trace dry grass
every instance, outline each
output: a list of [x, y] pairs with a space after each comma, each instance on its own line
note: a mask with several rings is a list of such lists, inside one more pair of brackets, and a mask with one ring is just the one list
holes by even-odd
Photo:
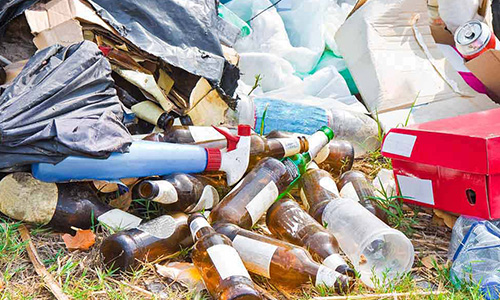
[[[45, 266], [60, 285], [65, 293], [75, 299], [146, 299], [153, 298], [176, 299], [194, 299], [194, 294], [181, 288], [177, 283], [171, 283], [165, 278], [156, 273], [153, 263], [143, 264], [137, 271], [126, 274], [117, 274], [104, 270], [99, 251], [100, 244], [107, 233], [102, 230], [97, 230], [97, 243], [90, 251], [84, 252], [79, 251], [69, 252], [65, 247], [60, 234], [54, 233], [48, 229], [31, 226], [32, 240]], [[393, 296], [378, 297], [374, 299], [481, 299], [475, 287], [467, 287], [460, 290], [454, 289], [449, 282], [445, 265], [447, 251], [451, 230], [441, 224], [437, 224], [431, 212], [410, 208], [403, 206], [405, 217], [411, 219], [412, 239], [416, 252], [415, 263], [410, 275], [404, 278], [400, 282], [389, 287], [382, 287], [370, 290], [360, 284], [350, 295], [403, 292], [410, 292], [414, 295], [397, 298]], [[17, 229], [18, 223], [3, 217], [4, 224], [0, 228], [0, 268], [2, 272], [0, 278], [0, 291], [1, 299], [54, 299], [45, 287], [43, 281], [36, 273], [27, 255]], [[254, 280], [266, 292], [267, 299], [308, 299], [316, 297], [336, 295], [325, 289], [306, 286], [292, 291], [283, 289], [270, 283], [267, 279], [255, 275]], [[373, 177], [378, 169], [387, 165], [387, 161], [374, 154], [355, 162], [355, 168], [362, 171]], [[449, 294], [433, 295], [418, 295], [418, 292], [445, 291]], [[264, 233], [266, 229], [262, 227], [257, 229]], [[430, 266], [428, 261], [434, 261]]]

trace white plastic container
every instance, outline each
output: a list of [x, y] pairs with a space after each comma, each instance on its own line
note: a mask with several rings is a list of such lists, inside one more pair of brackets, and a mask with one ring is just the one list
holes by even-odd
[[361, 279], [368, 287], [375, 287], [374, 281], [384, 285], [389, 280], [394, 279], [410, 270], [414, 261], [414, 249], [409, 239], [401, 232], [388, 226], [358, 203], [358, 202], [345, 198], [340, 198], [332, 201], [325, 207], [322, 217], [322, 221], [327, 224], [327, 229], [336, 237], [343, 252], [349, 257], [355, 268], [361, 274]]

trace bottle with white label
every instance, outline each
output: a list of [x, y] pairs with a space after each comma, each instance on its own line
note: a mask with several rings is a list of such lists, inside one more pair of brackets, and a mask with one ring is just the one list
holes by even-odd
[[188, 216], [183, 213], [173, 213], [164, 215], [144, 223], [135, 228], [113, 234], [104, 240], [100, 249], [102, 256], [103, 254], [105, 264], [112, 269], [126, 270], [130, 270], [137, 266], [140, 261], [153, 261], [163, 256], [171, 255], [183, 249], [190, 247], [193, 243], [187, 222]]
[[338, 184], [338, 188], [340, 191], [340, 196], [346, 198], [353, 199], [357, 201], [370, 212], [375, 215], [384, 222], [387, 223], [387, 215], [386, 211], [382, 208], [375, 198], [376, 197], [375, 190], [372, 184], [366, 177], [362, 172], [354, 170], [344, 173], [340, 178]]
[[[190, 144], [202, 142], [225, 139], [225, 137], [220, 133], [212, 127], [208, 126], [183, 126], [173, 125], [169, 130], [161, 132], [153, 133], [144, 137], [144, 141], [145, 140], [160, 142], [175, 143], [184, 144]], [[227, 128], [233, 134], [237, 134], [237, 128]]]
[[72, 183], [48, 183], [37, 180], [29, 173], [20, 172], [7, 175], [0, 182], [0, 212], [14, 219], [32, 223], [47, 225], [61, 232], [75, 233], [72, 227], [87, 229], [100, 222], [116, 230], [136, 227], [141, 223], [141, 219], [129, 213], [112, 207], [99, 201], [98, 197], [88, 182]]
[[329, 201], [324, 208], [320, 217], [320, 221], [325, 224], [328, 230], [335, 236], [342, 250], [349, 258], [360, 275], [361, 280], [370, 287], [374, 287], [374, 277], [380, 285], [384, 285], [398, 278], [411, 270], [414, 259], [414, 249], [410, 240], [401, 232], [388, 226], [359, 203], [351, 199], [343, 198], [337, 198]]
[[178, 115], [172, 111], [168, 112], [164, 111], [161, 107], [150, 101], [143, 101], [137, 104], [136, 104], [131, 107], [132, 112], [134, 112], [137, 117], [151, 124], [155, 125], [163, 130], [169, 130], [172, 126], [176, 117], [178, 117]]
[[[355, 154], [353, 145], [349, 141], [341, 140], [332, 140], [318, 154], [315, 158], [314, 161], [318, 164], [320, 168], [333, 173], [341, 173], [347, 171], [351, 169], [354, 161]], [[297, 135], [297, 134], [290, 133], [281, 131], [274, 130], [265, 136], [269, 139], [280, 138], [288, 138]]]
[[192, 175], [179, 173], [165, 176], [158, 180], [154, 179], [142, 181], [137, 187], [137, 193], [140, 198], [149, 200], [161, 203], [165, 210], [170, 211], [182, 211], [190, 213], [212, 208], [219, 203], [219, 194], [214, 185], [222, 183], [222, 187], [227, 186], [222, 180], [218, 182], [202, 176]]
[[236, 250], [234, 249], [230, 240], [225, 236], [216, 232], [208, 223], [206, 219], [200, 213], [195, 213], [190, 216], [188, 221], [192, 237], [195, 242], [192, 253], [192, 260], [194, 264], [200, 272], [203, 280], [208, 291], [214, 299], [234, 300], [239, 299], [262, 299], [260, 294], [256, 289], [249, 274]]
[[227, 223], [220, 223], [213, 226], [216, 231], [223, 234], [231, 239], [233, 243], [233, 247], [236, 249], [248, 270], [253, 273], [269, 278], [271, 282], [288, 288], [296, 288], [304, 284], [312, 282], [317, 286], [324, 285], [334, 288], [337, 292], [342, 293], [347, 292], [352, 286], [352, 281], [346, 276], [314, 261], [305, 249], [283, 241], [278, 240], [240, 228], [236, 225]]
[[265, 213], [278, 197], [283, 197], [291, 190], [300, 177], [305, 171], [307, 165], [318, 153], [333, 137], [333, 133], [330, 128], [325, 126], [310, 137], [309, 142], [309, 151], [304, 154], [297, 154], [291, 157], [285, 158], [280, 161], [274, 158], [266, 158], [260, 161], [231, 191], [212, 211], [209, 218], [211, 223], [222, 222], [227, 222], [235, 224], [243, 228], [248, 229], [252, 227]]
[[266, 222], [269, 229], [273, 234], [281, 239], [296, 245], [306, 248], [316, 261], [322, 262], [326, 266], [340, 273], [355, 278], [355, 272], [351, 269], [340, 255], [338, 242], [333, 235], [300, 207], [298, 203], [286, 197], [275, 202], [268, 211], [266, 217]]

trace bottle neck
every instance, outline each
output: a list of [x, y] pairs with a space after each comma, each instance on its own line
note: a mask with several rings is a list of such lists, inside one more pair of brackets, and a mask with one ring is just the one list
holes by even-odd
[[161, 114], [157, 121], [156, 125], [160, 128], [166, 131], [168, 131], [172, 126], [174, 122], [175, 117], [171, 114], [169, 113], [165, 113]]
[[206, 219], [202, 217], [197, 217], [190, 222], [189, 226], [193, 239], [195, 242], [204, 236], [213, 233], [215, 233], [215, 231], [210, 225]]

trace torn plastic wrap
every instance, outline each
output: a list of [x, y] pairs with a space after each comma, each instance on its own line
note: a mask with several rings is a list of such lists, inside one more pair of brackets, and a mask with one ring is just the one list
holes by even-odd
[[169, 0], [149, 0], [145, 6], [141, 1], [129, 0], [116, 1], [108, 0], [90, 0], [90, 2], [102, 18], [118, 31], [121, 36], [134, 44], [141, 49], [162, 59], [167, 63], [185, 70], [193, 74], [201, 76], [218, 83], [222, 75], [225, 61], [218, 36], [216, 2], [211, 0], [193, 0], [189, 1]]
[[77, 155], [103, 158], [108, 157], [111, 152], [125, 152], [133, 139], [122, 123], [123, 111], [113, 86], [110, 64], [93, 42], [83, 42], [68, 47], [52, 46], [38, 52], [31, 58], [21, 72], [0, 96], [0, 158], [0, 169], [25, 165], [37, 162], [57, 163], [69, 155]]

